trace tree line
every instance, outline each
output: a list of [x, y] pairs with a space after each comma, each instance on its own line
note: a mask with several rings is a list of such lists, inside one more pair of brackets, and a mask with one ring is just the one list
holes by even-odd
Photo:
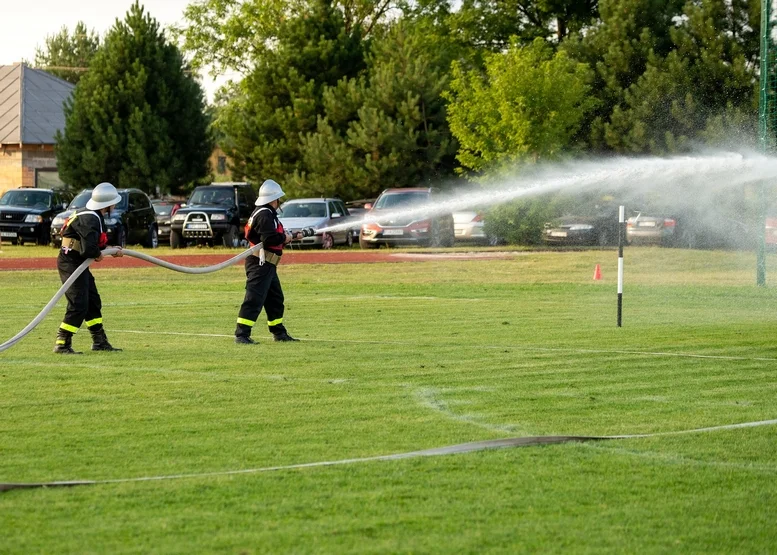
[[[460, 183], [495, 175], [507, 168], [581, 155], [664, 154], [686, 152], [703, 145], [754, 142], [757, 132], [760, 3], [741, 0], [201, 0], [188, 6], [170, 44], [137, 2], [97, 48], [67, 110], [67, 126], [58, 143], [62, 174], [80, 182], [120, 174], [122, 179], [178, 191], [206, 176], [205, 161], [214, 136], [233, 162], [233, 175], [257, 183], [271, 177], [282, 183], [290, 196], [335, 195], [348, 199], [375, 197], [384, 187]], [[219, 91], [213, 107], [206, 108], [190, 69], [241, 75]], [[47, 41], [48, 51], [40, 52], [42, 64], [56, 65], [54, 44]]]

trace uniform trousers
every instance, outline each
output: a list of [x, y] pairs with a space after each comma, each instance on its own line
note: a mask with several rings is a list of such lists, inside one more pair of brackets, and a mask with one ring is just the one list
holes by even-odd
[[[75, 281], [65, 294], [68, 304], [63, 323], [78, 329], [85, 322], [92, 332], [102, 328], [101, 299], [92, 274], [88, 267]], [[61, 251], [56, 262], [62, 284], [73, 274], [83, 261], [80, 257], [72, 257]]]
[[268, 262], [260, 266], [259, 257], [249, 256], [245, 263], [246, 279], [246, 293], [238, 315], [240, 320], [247, 324], [238, 324], [237, 335], [250, 335], [250, 329], [256, 321], [263, 307], [267, 317], [269, 330], [273, 335], [284, 334], [286, 330], [282, 323], [284, 311], [284, 297], [276, 266]]

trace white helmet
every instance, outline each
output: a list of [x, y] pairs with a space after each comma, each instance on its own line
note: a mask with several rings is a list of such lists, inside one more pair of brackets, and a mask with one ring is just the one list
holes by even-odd
[[257, 206], [265, 205], [286, 195], [285, 194], [278, 183], [271, 179], [269, 179], [264, 181], [259, 190], [259, 194], [255, 204]]
[[121, 197], [114, 186], [108, 182], [104, 182], [99, 184], [93, 189], [90, 200], [86, 203], [86, 207], [90, 210], [97, 210], [118, 204], [121, 200]]

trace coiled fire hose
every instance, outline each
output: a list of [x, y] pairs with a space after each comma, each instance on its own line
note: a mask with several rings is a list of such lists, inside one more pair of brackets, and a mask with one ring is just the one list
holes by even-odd
[[[190, 274], [205, 274], [219, 271], [244, 259], [262, 249], [262, 244], [260, 243], [230, 259], [215, 265], [202, 267], [188, 267], [175, 264], [153, 257], [144, 253], [122, 248], [124, 256], [134, 257], [174, 271]], [[49, 302], [31, 322], [15, 336], [0, 345], [0, 352], [5, 351], [17, 343], [37, 326], [55, 306], [59, 300], [67, 291], [73, 283], [95, 259], [86, 259], [63, 284]], [[104, 256], [115, 254], [120, 249], [112, 247], [101, 251]]]

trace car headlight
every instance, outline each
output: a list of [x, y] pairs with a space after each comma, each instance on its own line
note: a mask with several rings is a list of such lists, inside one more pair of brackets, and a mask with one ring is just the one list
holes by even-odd
[[39, 223], [43, 221], [43, 219], [41, 215], [30, 214], [25, 217], [24, 223]]
[[62, 216], [56, 216], [52, 221], [52, 226], [61, 226], [65, 224], [66, 218]]
[[226, 214], [220, 214], [216, 213], [218, 214], [212, 214], [210, 217], [211, 221], [224, 221], [228, 218], [226, 218]]
[[186, 218], [186, 214], [176, 214], [172, 219], [173, 222], [181, 222], [185, 220]]
[[593, 229], [593, 225], [583, 224], [574, 224], [576, 225], [571, 225], [569, 228], [570, 231], [588, 231]]
[[114, 217], [108, 217], [104, 219], [105, 223], [105, 224], [109, 226], [116, 225], [118, 222], [118, 218]]

